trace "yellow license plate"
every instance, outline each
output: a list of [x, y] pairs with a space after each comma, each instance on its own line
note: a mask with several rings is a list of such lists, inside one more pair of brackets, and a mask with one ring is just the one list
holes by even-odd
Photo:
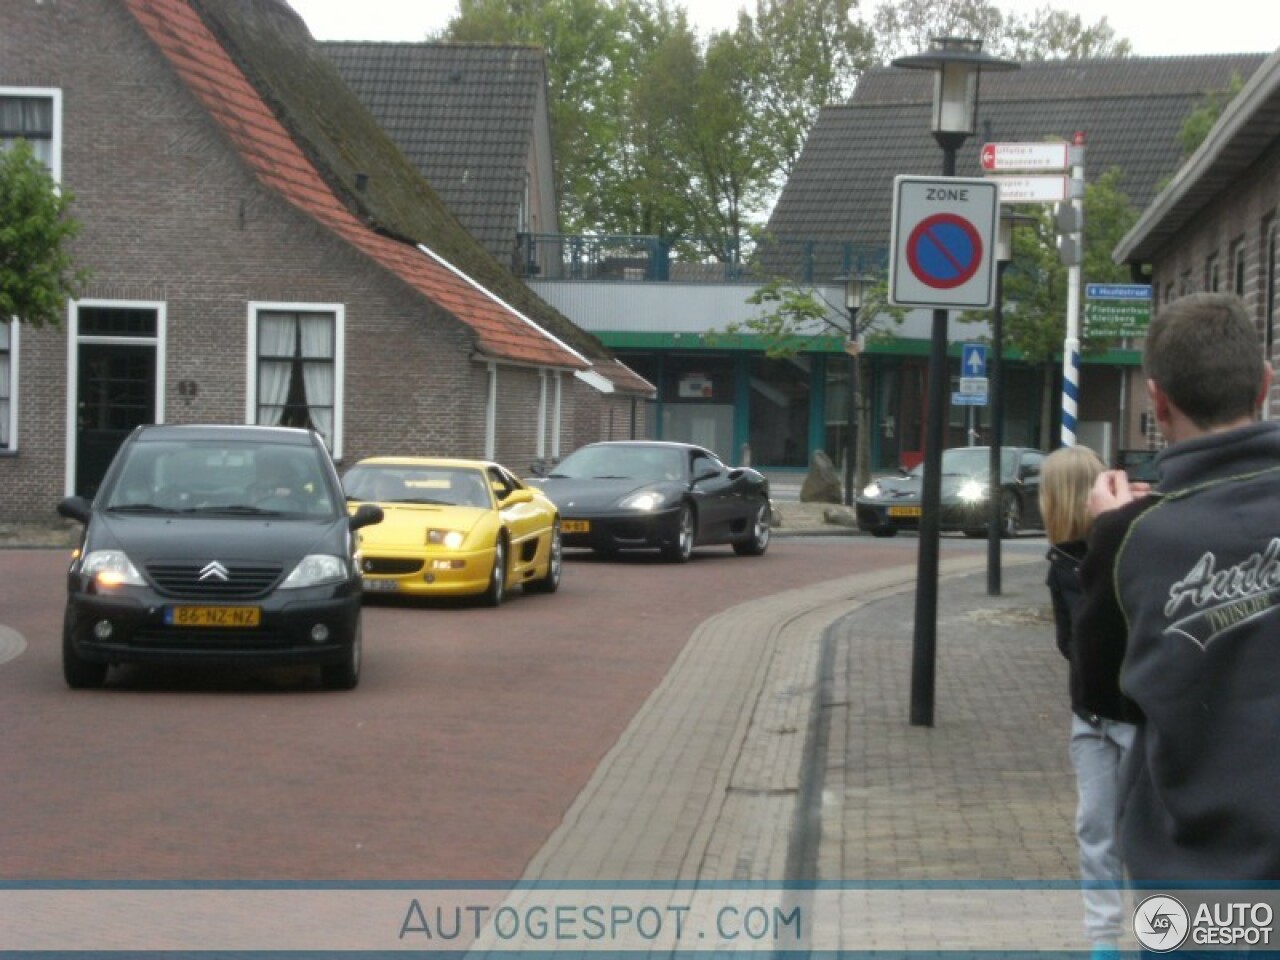
[[260, 623], [261, 612], [259, 607], [218, 606], [174, 606], [166, 608], [165, 621], [168, 625], [190, 627], [257, 627]]
[[897, 507], [889, 507], [887, 512], [889, 516], [896, 517], [920, 517], [922, 511], [920, 506], [899, 506]]
[[590, 521], [578, 520], [580, 521], [564, 521], [562, 524], [562, 532], [567, 533], [586, 533], [590, 532]]

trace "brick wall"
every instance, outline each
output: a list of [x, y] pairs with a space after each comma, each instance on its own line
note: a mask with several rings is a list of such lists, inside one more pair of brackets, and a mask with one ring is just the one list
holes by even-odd
[[[1166, 291], [1171, 283], [1177, 290], [1184, 277], [1189, 276], [1195, 291], [1207, 290], [1209, 262], [1216, 257], [1220, 265], [1221, 291], [1230, 292], [1234, 289], [1231, 265], [1234, 250], [1243, 249], [1245, 266], [1242, 296], [1263, 337], [1270, 326], [1274, 332], [1280, 317], [1268, 316], [1267, 290], [1269, 247], [1280, 209], [1280, 149], [1274, 149], [1210, 202], [1154, 259], [1153, 282], [1157, 297], [1156, 310], [1166, 301]], [[1273, 387], [1270, 403], [1271, 417], [1280, 416], [1280, 393]], [[1280, 335], [1273, 333], [1272, 364], [1280, 357]]]

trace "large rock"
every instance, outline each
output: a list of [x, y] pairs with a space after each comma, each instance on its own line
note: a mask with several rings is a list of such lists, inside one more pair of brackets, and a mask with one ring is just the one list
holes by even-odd
[[801, 487], [800, 498], [801, 502], [842, 503], [842, 482], [839, 474], [829, 456], [823, 450], [816, 450], [812, 456], [809, 470]]

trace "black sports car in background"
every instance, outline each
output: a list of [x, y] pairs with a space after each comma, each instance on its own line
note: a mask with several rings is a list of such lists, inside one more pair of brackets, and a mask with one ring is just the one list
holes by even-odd
[[597, 442], [576, 450], [546, 472], [535, 469], [536, 476], [528, 480], [555, 503], [561, 515], [564, 547], [587, 547], [604, 554], [633, 549], [658, 549], [669, 561], [687, 562], [695, 545], [730, 544], [739, 555], [762, 555], [769, 544], [772, 517], [767, 478], [749, 467], [729, 468], [710, 450], [690, 444], [654, 441]]
[[[963, 533], [973, 537], [987, 536], [991, 488], [989, 481], [991, 450], [987, 447], [959, 447], [942, 451], [942, 487], [940, 505], [940, 530]], [[921, 520], [923, 468], [922, 464], [899, 476], [878, 478], [862, 490], [855, 502], [858, 528], [880, 537], [895, 536], [899, 530], [918, 530]], [[1001, 447], [1000, 507], [1001, 536], [1015, 538], [1024, 527], [1038, 528], [1042, 524], [1039, 506], [1039, 482], [1044, 453], [1035, 449], [1019, 447]]]

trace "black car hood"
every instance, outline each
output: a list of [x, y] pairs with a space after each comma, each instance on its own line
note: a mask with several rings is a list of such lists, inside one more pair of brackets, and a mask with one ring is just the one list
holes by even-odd
[[347, 517], [343, 516], [314, 519], [283, 519], [276, 517], [181, 516], [123, 515], [98, 512], [92, 517], [85, 550], [116, 549], [123, 550], [136, 565], [145, 565], [153, 561], [180, 558], [183, 562], [232, 561], [243, 560], [258, 563], [279, 563], [289, 567], [310, 553], [345, 555]]
[[[922, 495], [922, 478], [917, 475], [900, 475], [877, 478], [877, 483], [881, 491], [875, 499], [918, 498]], [[958, 474], [944, 474], [941, 480], [941, 494], [947, 496], [956, 493], [964, 484], [974, 481], [986, 484], [986, 472], [975, 476]]]
[[681, 485], [672, 481], [639, 481], [634, 478], [622, 478], [586, 479], [543, 477], [529, 483], [537, 486], [562, 512], [570, 510], [579, 512], [612, 508], [621, 500], [633, 493], [652, 490], [658, 490], [669, 496], [673, 496], [681, 489]]
[[921, 477], [912, 475], [903, 475], [877, 478], [876, 482], [881, 490], [879, 497], [919, 496], [922, 488]]

